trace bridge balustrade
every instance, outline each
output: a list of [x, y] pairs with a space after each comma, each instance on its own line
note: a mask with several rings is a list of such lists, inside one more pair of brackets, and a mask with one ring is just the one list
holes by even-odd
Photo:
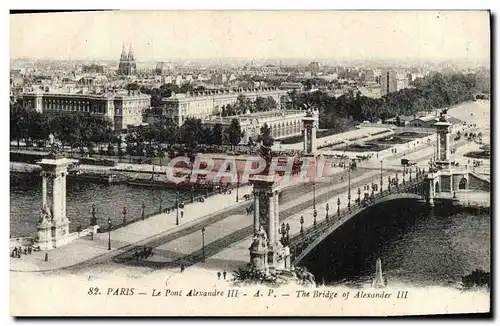
[[370, 206], [378, 204], [388, 195], [400, 193], [417, 193], [421, 195], [418, 186], [421, 185], [423, 178], [415, 178], [412, 180], [407, 182], [396, 189], [393, 187], [381, 191], [374, 195], [372, 200], [367, 200], [365, 199], [361, 200], [357, 206], [351, 206], [351, 209], [345, 208], [340, 210], [340, 214], [336, 214], [315, 224], [303, 229], [303, 232], [298, 233], [290, 239], [290, 245], [291, 251], [295, 253], [293, 257], [297, 257], [304, 250], [319, 236], [328, 230], [333, 225], [344, 218], [349, 215], [356, 215], [362, 210]]

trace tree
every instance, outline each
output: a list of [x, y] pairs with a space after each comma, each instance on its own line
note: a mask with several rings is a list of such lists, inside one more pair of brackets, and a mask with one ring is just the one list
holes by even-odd
[[20, 102], [16, 101], [16, 102], [10, 104], [10, 139], [17, 141], [17, 147], [20, 148], [20, 140], [25, 138], [27, 134], [27, 124], [25, 120], [27, 114], [27, 110], [23, 108]]
[[231, 149], [232, 149], [241, 142], [241, 139], [243, 135], [241, 128], [240, 123], [238, 119], [232, 119], [230, 126], [226, 128], [225, 133], [227, 136], [228, 143], [231, 145]]
[[203, 144], [209, 145], [213, 145], [214, 143], [214, 138], [213, 129], [211, 126], [203, 125], [201, 130], [202, 136], [201, 140]]
[[216, 123], [213, 128], [213, 143], [217, 145], [222, 145], [223, 139], [223, 128], [222, 124], [218, 123]]
[[274, 99], [273, 97], [265, 97], [267, 98], [261, 97], [257, 97], [253, 104], [253, 107], [256, 112], [260, 112], [272, 110], [276, 108], [277, 107], [277, 103]]
[[186, 146], [190, 153], [194, 153], [196, 150], [198, 144], [198, 140], [202, 137], [201, 124], [201, 119], [188, 118], [184, 123], [180, 129], [180, 134], [181, 142]]
[[249, 98], [242, 94], [238, 95], [236, 103], [234, 104], [235, 114], [236, 115], [240, 115], [245, 113], [248, 111], [253, 112], [254, 110], [252, 101]]

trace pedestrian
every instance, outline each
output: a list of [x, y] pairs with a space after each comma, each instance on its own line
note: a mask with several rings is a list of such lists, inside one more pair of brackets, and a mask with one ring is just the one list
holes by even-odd
[[220, 280], [221, 274], [220, 270], [218, 273], [217, 271], [218, 280]]
[[23, 252], [25, 256], [26, 254], [27, 256], [27, 248], [24, 248]]
[[224, 280], [226, 280], [226, 276], [227, 274], [225, 270], [223, 272], [223, 276]]
[[28, 247], [28, 254], [31, 255], [32, 251], [32, 247], [30, 247], [32, 246]]
[[182, 264], [181, 263], [180, 269], [181, 273], [183, 273], [185, 269], [184, 265]]

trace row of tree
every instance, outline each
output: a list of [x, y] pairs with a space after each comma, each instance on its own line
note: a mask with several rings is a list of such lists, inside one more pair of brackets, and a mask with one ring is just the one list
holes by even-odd
[[74, 149], [86, 147], [89, 151], [103, 143], [116, 141], [117, 134], [113, 132], [111, 122], [98, 116], [84, 114], [77, 112], [71, 115], [62, 115], [52, 116], [32, 110], [25, 109], [18, 101], [10, 104], [10, 137], [11, 141], [16, 141], [19, 148], [22, 139], [28, 147], [31, 143], [40, 146], [46, 146], [51, 134], [63, 146], [69, 146]]
[[88, 150], [91, 154], [96, 147], [100, 149], [103, 144], [107, 144], [107, 150], [120, 153], [124, 150], [131, 155], [157, 155], [171, 145], [182, 145], [190, 151], [195, 152], [199, 145], [226, 145], [235, 146], [239, 144], [243, 136], [239, 120], [233, 119], [228, 127], [218, 124], [210, 125], [202, 124], [200, 119], [187, 119], [184, 124], [180, 127], [170, 119], [163, 117], [156, 119], [149, 125], [136, 127], [129, 130], [123, 140], [120, 131], [113, 131], [111, 122], [101, 116], [89, 115], [76, 112], [71, 114], [49, 115], [32, 110], [25, 109], [19, 102], [13, 102], [10, 107], [10, 139], [17, 142], [18, 148], [23, 140], [27, 146], [34, 144], [40, 146], [46, 146], [52, 135], [56, 141], [60, 142], [62, 146], [69, 146], [73, 149]]
[[300, 94], [293, 90], [289, 95], [293, 108], [305, 108], [314, 107], [319, 110], [320, 118], [320, 128], [331, 129], [342, 131], [364, 121], [376, 122], [380, 119], [383, 120], [400, 115], [413, 115], [418, 112], [429, 111], [455, 105], [462, 102], [473, 100], [477, 91], [475, 74], [463, 74], [459, 73], [449, 74], [434, 73], [423, 78], [415, 79], [413, 88], [406, 88], [386, 95], [378, 99], [366, 97], [359, 92], [355, 93], [352, 91], [337, 98], [324, 92], [319, 91]]
[[267, 97], [258, 97], [253, 101], [241, 93], [237, 98], [236, 104], [230, 105], [232, 104], [223, 105], [220, 111], [220, 115], [224, 117], [229, 116], [241, 115], [249, 112], [251, 113], [268, 111], [276, 109], [278, 105], [275, 99], [271, 96]]

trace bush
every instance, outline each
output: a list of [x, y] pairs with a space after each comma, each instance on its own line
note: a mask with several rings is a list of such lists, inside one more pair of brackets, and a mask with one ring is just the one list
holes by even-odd
[[116, 166], [116, 162], [113, 160], [106, 159], [86, 158], [80, 158], [80, 161], [79, 159], [80, 164], [94, 165], [105, 166], [112, 166], [112, 167]]
[[233, 277], [234, 275], [233, 281], [237, 283], [257, 283], [262, 284], [273, 285], [277, 283], [277, 278], [271, 275], [267, 275], [259, 271], [252, 267], [241, 268], [241, 267], [237, 269], [239, 270], [233, 271]]

